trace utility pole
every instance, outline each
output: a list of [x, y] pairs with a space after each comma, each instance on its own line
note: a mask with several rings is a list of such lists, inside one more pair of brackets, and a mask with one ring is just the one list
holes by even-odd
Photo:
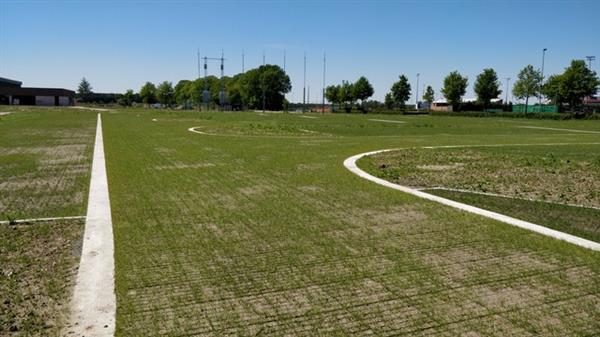
[[[541, 83], [543, 86], [544, 78], [544, 70], [545, 58], [545, 54], [547, 50], [547, 48], [543, 48], [542, 62], [541, 75], [542, 79], [542, 83]], [[540, 105], [541, 106], [542, 94], [540, 92], [539, 99], [539, 103]], [[540, 109], [542, 108], [540, 106]]]
[[588, 67], [591, 72], [592, 69], [592, 61], [594, 61], [596, 57], [594, 56], [586, 56], [586, 58], [588, 61]]
[[221, 111], [222, 110], [224, 110], [225, 103], [225, 99], [224, 80], [224, 53], [223, 49], [222, 49], [220, 69], [221, 73], [220, 72], [221, 77], [220, 79], [221, 89], [219, 94]]
[[246, 72], [245, 71], [245, 57], [244, 50], [242, 50], [242, 73]]
[[303, 105], [302, 112], [305, 112], [306, 108], [306, 62], [307, 64], [306, 55], [306, 51], [304, 54], [304, 67], [303, 86]]
[[415, 106], [417, 111], [419, 111], [419, 81], [420, 73], [417, 73], [417, 77], [416, 92], [416, 102]]
[[322, 114], [324, 114], [325, 104], [325, 94], [326, 76], [326, 53], [324, 53], [323, 62], [323, 79], [322, 98]]
[[512, 78], [508, 77], [504, 79], [506, 79], [506, 86], [505, 101], [505, 105], [508, 105], [509, 101], [508, 102], [509, 87], [509, 83], [511, 79]]
[[201, 76], [200, 63], [200, 55], [199, 50], [198, 48], [197, 55], [197, 64], [198, 78], [202, 77]]

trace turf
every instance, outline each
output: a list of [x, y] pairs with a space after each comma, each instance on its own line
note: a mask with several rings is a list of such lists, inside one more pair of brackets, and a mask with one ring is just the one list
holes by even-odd
[[10, 217], [20, 219], [29, 218], [74, 216], [85, 215], [85, 209], [88, 189], [95, 128], [96, 114], [89, 111], [64, 109], [27, 108], [23, 109], [13, 108], [14, 113], [0, 117], [0, 217], [4, 220]]
[[483, 195], [479, 194], [436, 189], [437, 190], [424, 190], [425, 192], [461, 202], [510, 216], [581, 237], [594, 241], [600, 242], [600, 210], [596, 209], [570, 206], [545, 202], [534, 201], [503, 197]]
[[[369, 121], [372, 116], [348, 115], [312, 115], [314, 120], [293, 114], [212, 113], [125, 110], [103, 115], [106, 153], [116, 246], [117, 336], [265, 335], [387, 335], [586, 336], [600, 331], [600, 254], [507, 225], [428, 202], [367, 182], [347, 171], [341, 164], [349, 155], [385, 148], [462, 144], [600, 142], [600, 135], [517, 128], [521, 120], [384, 116], [406, 124]], [[532, 126], [600, 130], [600, 123], [578, 121], [526, 121]], [[194, 127], [211, 135], [192, 133], [187, 128]]]
[[[3, 111], [13, 112], [0, 118], [0, 220], [85, 215], [96, 117], [96, 113], [66, 109], [3, 107]], [[0, 224], [0, 336], [61, 336], [68, 316], [70, 299], [79, 260], [84, 223], [82, 219], [67, 221], [39, 222], [17, 225]]]

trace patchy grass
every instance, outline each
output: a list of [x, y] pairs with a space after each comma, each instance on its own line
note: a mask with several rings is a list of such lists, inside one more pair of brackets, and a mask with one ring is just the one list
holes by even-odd
[[80, 255], [83, 230], [83, 220], [71, 220], [21, 225], [0, 225], [0, 264], [1, 268], [0, 283], [0, 336], [60, 336], [69, 314], [69, 302], [76, 275]]
[[[50, 109], [6, 107], [14, 112], [0, 118], [0, 221], [30, 218], [84, 215], [88, 190], [96, 117], [95, 113], [62, 109]], [[84, 220], [61, 221], [12, 225], [0, 224], [0, 336], [60, 336], [68, 315], [70, 298], [79, 260]]]
[[2, 117], [0, 121], [0, 217], [5, 221], [8, 217], [23, 218], [54, 217], [84, 215], [89, 181], [95, 128], [96, 114], [88, 111], [31, 108], [17, 110], [13, 113]]
[[596, 209], [578, 207], [535, 201], [526, 200], [453, 191], [436, 189], [437, 190], [424, 190], [425, 192], [436, 195], [507, 215], [581, 237], [594, 241], [600, 242], [600, 210]]
[[600, 145], [573, 144], [569, 145], [486, 147], [427, 149], [413, 149], [383, 153], [367, 158], [363, 162], [366, 168], [380, 177], [405, 185], [423, 188], [434, 187], [442, 187], [471, 190], [477, 192], [489, 192], [502, 195], [561, 203], [577, 204], [587, 206], [600, 207]]
[[[462, 144], [599, 142], [600, 135], [557, 133], [517, 128], [503, 119], [486, 120], [463, 118], [385, 116], [405, 123], [375, 123], [360, 115], [316, 115], [311, 119], [292, 114], [212, 113], [125, 110], [103, 116], [116, 252], [117, 336], [244, 335], [299, 336], [334, 335], [536, 336], [586, 336], [600, 331], [600, 276], [599, 253], [390, 190], [364, 180], [347, 171], [341, 163], [350, 155], [383, 148]], [[569, 121], [530, 121], [531, 125], [572, 128], [597, 128], [593, 122]], [[202, 132], [231, 134], [236, 137], [199, 135], [186, 130], [193, 126], [202, 126]], [[249, 124], [270, 125], [267, 132], [250, 129]], [[296, 134], [297, 128], [321, 133], [313, 135]]]

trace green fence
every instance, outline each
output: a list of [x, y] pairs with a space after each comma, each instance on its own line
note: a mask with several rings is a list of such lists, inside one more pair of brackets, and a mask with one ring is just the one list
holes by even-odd
[[554, 113], [558, 112], [558, 106], [556, 105], [530, 105], [527, 107], [527, 111], [525, 110], [526, 106], [523, 104], [515, 104], [517, 105], [513, 105], [512, 111], [514, 112], [518, 112], [547, 113]]

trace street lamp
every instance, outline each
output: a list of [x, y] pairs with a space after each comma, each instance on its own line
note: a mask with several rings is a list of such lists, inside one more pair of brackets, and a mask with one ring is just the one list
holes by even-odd
[[512, 78], [508, 77], [506, 79], [507, 84], [506, 85], [505, 101], [505, 105], [508, 105], [508, 101], [509, 87], [509, 83], [511, 79]]
[[[542, 80], [542, 84], [543, 86], [544, 78], [544, 70], [545, 58], [545, 54], [547, 50], [547, 48], [543, 48], [542, 63], [541, 74]], [[541, 106], [541, 104], [542, 94], [540, 93], [539, 98], [539, 102]], [[541, 107], [540, 108], [541, 110]]]
[[417, 77], [416, 92], [416, 102], [415, 107], [416, 105], [416, 110], [419, 111], [419, 79], [420, 73], [417, 73]]

